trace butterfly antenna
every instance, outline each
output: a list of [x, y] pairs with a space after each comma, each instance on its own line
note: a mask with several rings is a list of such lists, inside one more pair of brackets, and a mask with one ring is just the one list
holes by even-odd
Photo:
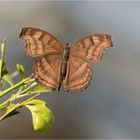
[[68, 43], [69, 44], [71, 44], [72, 41], [76, 36], [78, 32], [78, 29], [73, 35]]

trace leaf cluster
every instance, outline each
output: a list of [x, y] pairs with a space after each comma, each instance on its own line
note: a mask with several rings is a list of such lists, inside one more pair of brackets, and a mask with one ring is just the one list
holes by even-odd
[[[1, 43], [0, 62], [0, 101], [2, 101], [3, 96], [8, 97], [4, 95], [10, 94], [11, 96], [7, 98], [7, 99], [0, 103], [0, 112], [2, 112], [2, 114], [0, 117], [0, 121], [4, 120], [4, 119], [17, 114], [19, 113], [19, 108], [27, 107], [26, 108], [31, 112], [32, 116], [32, 121], [34, 130], [43, 133], [47, 133], [50, 128], [53, 122], [53, 114], [44, 101], [35, 99], [34, 98], [38, 96], [42, 93], [46, 93], [50, 91], [49, 90], [43, 87], [37, 85], [36, 81], [35, 80], [32, 75], [26, 78], [25, 77], [25, 70], [23, 66], [18, 64], [16, 66], [16, 70], [17, 71], [13, 72], [17, 74], [15, 75], [20, 77], [20, 81], [16, 83], [12, 82], [14, 81], [15, 74], [10, 74], [7, 68], [4, 57], [5, 57], [6, 43], [6, 41], [3, 41], [2, 45]], [[17, 99], [23, 98], [24, 99], [22, 102]], [[25, 96], [26, 98], [26, 99], [24, 98]], [[5, 87], [6, 84], [6, 89]]]

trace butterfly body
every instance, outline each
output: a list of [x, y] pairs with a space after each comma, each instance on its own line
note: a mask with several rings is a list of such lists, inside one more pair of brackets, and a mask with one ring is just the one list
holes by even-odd
[[57, 90], [59, 91], [64, 79], [65, 79], [67, 71], [67, 63], [69, 58], [70, 52], [70, 48], [69, 44], [66, 44], [66, 48], [65, 46], [63, 51], [62, 58], [62, 70], [60, 76], [61, 74], [60, 78], [61, 77], [59, 85]]
[[70, 53], [70, 48], [69, 44], [66, 44], [66, 46], [63, 51], [63, 58], [65, 61], [69, 61], [68, 60]]
[[112, 47], [112, 45], [111, 36], [106, 34], [95, 34], [84, 38], [77, 42], [76, 44], [72, 45], [68, 44], [67, 43], [65, 47], [62, 47], [61, 43], [54, 37], [50, 34], [49, 33], [39, 29], [30, 27], [25, 27], [27, 28], [23, 28], [20, 34], [20, 38], [21, 38], [25, 41], [26, 49], [26, 53], [32, 57], [36, 57], [40, 56], [40, 59], [37, 60], [33, 66], [34, 75], [38, 83], [47, 88], [53, 90], [59, 90], [62, 84], [63, 86], [65, 91], [78, 92], [83, 90], [87, 88], [91, 81], [93, 73], [92, 68], [88, 62], [95, 63], [96, 63], [100, 60], [101, 60], [106, 48]]

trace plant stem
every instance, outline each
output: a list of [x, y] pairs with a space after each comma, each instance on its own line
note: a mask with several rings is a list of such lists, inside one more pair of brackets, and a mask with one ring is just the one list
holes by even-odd
[[26, 100], [21, 103], [16, 104], [16, 106], [8, 112], [7, 112], [2, 116], [0, 117], [0, 121], [1, 121], [9, 114], [13, 111], [22, 106], [23, 106], [28, 102], [36, 97], [40, 95], [40, 93], [37, 94], [33, 96], [27, 100]]
[[14, 90], [23, 85], [25, 85], [32, 79], [29, 77], [25, 79], [11, 87], [5, 90], [0, 93], [0, 97], [1, 97], [10, 92]]
[[28, 99], [21, 103], [20, 106], [23, 106], [28, 102], [36, 97], [40, 95], [40, 93], [38, 93]]
[[[18, 93], [14, 94], [16, 98], [15, 99], [15, 100], [26, 96], [29, 96], [29, 94], [25, 92], [27, 92], [32, 88], [38, 84], [35, 82], [33, 83], [28, 87], [22, 91], [19, 92], [18, 90]], [[8, 102], [13, 101], [13, 97], [10, 98], [2, 103], [1, 102], [0, 107], [6, 105]], [[22, 85], [21, 87], [23, 87]]]
[[0, 81], [2, 77], [2, 71], [4, 60], [5, 51], [6, 45], [6, 40], [4, 40], [4, 41], [1, 45], [1, 56], [0, 69]]
[[33, 87], [37, 85], [37, 83], [34, 83], [32, 84], [28, 87], [22, 91], [20, 93], [20, 97], [21, 95], [22, 94], [28, 91]]

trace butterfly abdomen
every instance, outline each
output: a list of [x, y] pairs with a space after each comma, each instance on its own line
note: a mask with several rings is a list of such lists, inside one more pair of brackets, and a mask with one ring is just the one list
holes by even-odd
[[70, 52], [70, 47], [68, 46], [67, 45], [64, 49], [63, 54], [62, 67], [60, 78], [59, 87], [58, 85], [58, 90], [59, 90], [62, 84], [64, 79], [65, 79], [67, 72], [67, 63], [69, 58]]
[[67, 44], [66, 48], [64, 48], [63, 55], [63, 60], [62, 71], [63, 81], [66, 75], [67, 67], [67, 62], [69, 58], [70, 52], [70, 48]]

